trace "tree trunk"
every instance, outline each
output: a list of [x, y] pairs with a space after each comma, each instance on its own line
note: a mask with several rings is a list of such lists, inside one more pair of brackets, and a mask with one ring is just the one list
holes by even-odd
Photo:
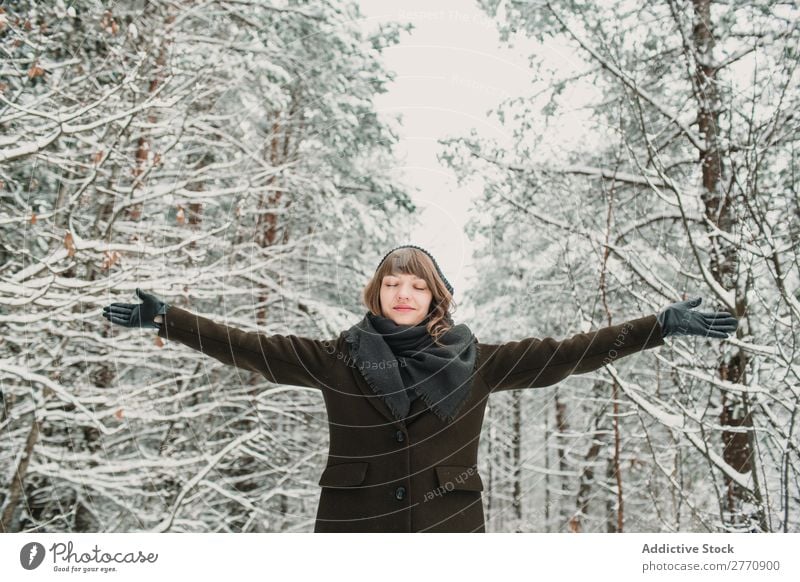
[[[703, 190], [702, 195], [706, 216], [722, 231], [731, 232], [733, 224], [730, 194], [722, 188], [722, 160], [719, 141], [719, 124], [720, 106], [713, 51], [715, 44], [710, 11], [711, 0], [693, 0], [694, 22], [692, 37], [696, 63], [694, 83], [698, 105], [698, 124], [705, 148], [700, 154]], [[754, 466], [752, 421], [747, 397], [723, 392], [720, 421], [723, 426], [748, 427], [748, 433], [724, 431], [722, 437], [724, 444], [723, 459], [739, 472], [752, 471], [754, 487], [752, 496], [725, 476], [727, 492], [727, 519], [734, 530], [752, 530], [756, 523], [763, 532], [768, 530], [758, 479], [758, 473]], [[725, 290], [736, 289], [737, 256], [735, 247], [709, 232], [712, 244], [710, 269], [713, 277]], [[729, 374], [733, 381], [744, 382], [746, 355], [741, 351], [719, 369], [723, 378]], [[736, 301], [737, 314], [746, 313], [746, 306], [743, 298]], [[755, 507], [753, 511], [747, 510], [745, 506], [752, 502]]]
[[512, 449], [511, 453], [512, 457], [510, 466], [513, 468], [513, 487], [512, 502], [513, 514], [519, 524], [522, 519], [522, 494], [521, 471], [521, 442], [522, 438], [521, 413], [521, 391], [513, 391], [512, 396]]
[[[569, 429], [567, 410], [566, 405], [559, 397], [559, 392], [557, 388], [554, 397], [555, 404], [557, 443], [557, 455], [561, 486], [561, 499], [567, 499], [567, 494], [569, 490], [569, 481], [566, 475], [569, 468], [566, 457], [566, 452], [564, 446], [564, 436]], [[561, 524], [566, 524], [570, 522], [570, 517], [564, 504], [560, 504]]]
[[41, 425], [41, 421], [34, 417], [33, 422], [27, 438], [23, 455], [12, 478], [9, 488], [8, 500], [4, 509], [2, 517], [0, 521], [0, 532], [7, 533], [14, 531], [19, 520], [15, 516], [18, 504], [23, 494], [24, 482], [32, 452], [39, 437]]
[[546, 533], [550, 533], [550, 489], [551, 485], [550, 472], [550, 444], [552, 433], [550, 429], [549, 414], [545, 412], [544, 419], [544, 456], [545, 478], [544, 493], [545, 497], [544, 502], [544, 509], [543, 513], [544, 527]]

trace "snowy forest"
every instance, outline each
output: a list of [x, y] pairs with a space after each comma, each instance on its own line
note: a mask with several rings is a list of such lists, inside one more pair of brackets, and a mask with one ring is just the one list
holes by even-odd
[[[344, 0], [135, 0], [118, 4], [93, 0], [2, 3], [0, 15], [0, 532], [307, 532], [312, 530], [328, 443], [327, 414], [318, 390], [278, 385], [157, 337], [155, 331], [115, 328], [99, 314], [112, 301], [132, 302], [137, 286], [176, 305], [240, 329], [322, 338], [334, 336], [364, 315], [359, 295], [382, 255], [397, 241], [393, 223], [412, 220], [417, 210], [409, 192], [391, 177], [401, 118], [377, 111], [374, 101], [393, 81], [382, 54], [414, 28], [409, 22], [384, 23], [365, 34], [358, 3]], [[549, 336], [560, 338], [650, 314], [669, 303], [702, 294], [705, 308], [725, 309], [740, 318], [737, 333], [725, 342], [686, 336], [551, 387], [495, 393], [490, 400], [479, 446], [486, 525], [489, 532], [800, 532], [800, 352], [800, 195], [798, 191], [800, 6], [782, 1], [472, 0], [494, 21], [499, 42], [572, 47], [577, 66], [550, 68], [534, 48], [528, 56], [532, 92], [498, 100], [491, 114], [515, 139], [511, 149], [473, 131], [441, 141], [440, 164], [464, 183], [480, 178], [483, 185], [465, 232], [476, 244], [477, 279], [465, 297], [481, 321], [468, 322], [483, 343]], [[556, 128], [570, 92], [586, 95], [583, 147], [562, 149]]]

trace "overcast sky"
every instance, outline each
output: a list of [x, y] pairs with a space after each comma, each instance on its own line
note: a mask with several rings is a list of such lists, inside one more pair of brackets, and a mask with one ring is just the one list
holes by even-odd
[[[411, 21], [415, 27], [411, 34], [403, 33], [401, 43], [385, 50], [385, 63], [397, 76], [388, 93], [377, 97], [376, 104], [379, 111], [403, 114], [403, 125], [398, 150], [404, 162], [396, 171], [411, 188], [411, 194], [420, 211], [421, 227], [402, 226], [407, 230], [402, 241], [420, 245], [433, 253], [445, 274], [456, 289], [455, 301], [461, 301], [471, 272], [470, 259], [472, 248], [463, 231], [471, 201], [480, 192], [480, 183], [459, 188], [452, 173], [440, 165], [435, 156], [441, 149], [435, 141], [443, 137], [467, 135], [473, 126], [483, 135], [502, 139], [505, 130], [488, 120], [486, 112], [507, 96], [522, 94], [529, 84], [525, 59], [499, 47], [498, 36], [493, 23], [470, 1], [437, 1], [433, 6], [425, 0], [406, 0], [397, 3], [384, 0], [361, 0], [360, 4], [367, 29], [376, 28], [381, 20]], [[465, 303], [460, 316], [468, 316]]]
[[501, 48], [495, 25], [469, 0], [445, 0], [432, 3], [422, 0], [404, 0], [401, 4], [382, 0], [360, 0], [365, 29], [372, 30], [385, 20], [411, 22], [416, 26], [410, 34], [403, 33], [399, 44], [385, 50], [385, 64], [396, 73], [396, 81], [389, 86], [389, 92], [376, 98], [377, 109], [392, 114], [403, 113], [403, 124], [398, 151], [405, 163], [396, 169], [403, 181], [411, 187], [412, 196], [420, 211], [421, 228], [399, 225], [405, 231], [403, 243], [417, 244], [431, 251], [456, 290], [455, 298], [459, 305], [460, 319], [471, 315], [471, 307], [463, 302], [463, 295], [474, 272], [470, 264], [472, 247], [464, 232], [468, 209], [481, 190], [481, 184], [476, 182], [459, 188], [451, 171], [441, 166], [435, 157], [440, 148], [436, 141], [442, 137], [468, 135], [472, 126], [483, 136], [512, 144], [508, 132], [485, 113], [507, 97], [528, 94], [531, 90], [531, 73], [527, 65], [527, 57], [516, 50]]

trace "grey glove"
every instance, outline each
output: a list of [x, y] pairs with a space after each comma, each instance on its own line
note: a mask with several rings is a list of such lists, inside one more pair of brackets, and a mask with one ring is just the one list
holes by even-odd
[[154, 295], [148, 294], [137, 288], [135, 294], [144, 302], [140, 304], [118, 303], [114, 303], [103, 308], [103, 316], [111, 322], [125, 327], [134, 328], [160, 328], [154, 321], [154, 316], [160, 314], [165, 315], [169, 306]]
[[738, 321], [731, 313], [723, 311], [717, 312], [708, 312], [693, 311], [692, 307], [697, 307], [703, 299], [699, 296], [692, 299], [674, 303], [662, 309], [657, 315], [657, 319], [662, 328], [662, 337], [685, 335], [694, 335], [715, 338], [727, 338], [738, 328]]

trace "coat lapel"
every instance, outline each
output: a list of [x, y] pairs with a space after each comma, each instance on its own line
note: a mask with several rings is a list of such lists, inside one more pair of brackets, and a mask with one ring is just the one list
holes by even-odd
[[379, 413], [388, 420], [397, 426], [408, 425], [416, 421], [424, 412], [433, 413], [427, 406], [422, 397], [417, 397], [411, 404], [408, 420], [399, 420], [395, 418], [388, 406], [381, 397], [377, 395], [371, 389], [360, 370], [354, 367], [354, 376], [359, 390], [362, 394]]
[[354, 368], [353, 373], [359, 390], [366, 399], [380, 414], [393, 423], [399, 426], [404, 422], [395, 418], [388, 406], [381, 397], [375, 394], [368, 384], [362, 373], [358, 368]]
[[411, 404], [409, 415], [405, 422], [406, 425], [409, 425], [413, 423], [421, 417], [422, 413], [426, 412], [430, 414], [434, 414], [427, 405], [424, 401], [422, 397], [417, 397]]

